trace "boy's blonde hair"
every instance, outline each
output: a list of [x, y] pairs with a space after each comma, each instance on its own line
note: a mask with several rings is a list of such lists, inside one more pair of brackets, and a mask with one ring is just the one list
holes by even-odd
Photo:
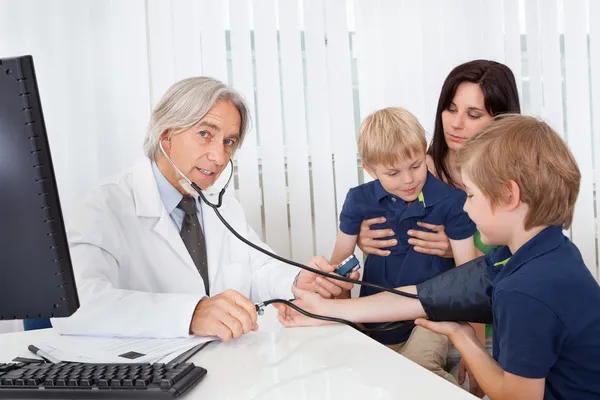
[[535, 118], [516, 114], [499, 116], [468, 141], [458, 153], [457, 162], [461, 169], [490, 201], [492, 206], [503, 204], [507, 199], [507, 184], [511, 179], [519, 185], [521, 201], [530, 207], [524, 222], [524, 228], [528, 230], [534, 227], [550, 225], [561, 225], [566, 229], [570, 227], [579, 190], [581, 175], [577, 164], [567, 145], [557, 133], [546, 123]]
[[358, 149], [363, 163], [370, 166], [377, 165], [392, 166], [401, 159], [411, 158], [416, 155], [425, 154], [427, 145], [423, 128], [415, 116], [405, 109], [398, 107], [389, 107], [377, 111], [371, 114], [364, 119], [359, 129], [358, 144]]

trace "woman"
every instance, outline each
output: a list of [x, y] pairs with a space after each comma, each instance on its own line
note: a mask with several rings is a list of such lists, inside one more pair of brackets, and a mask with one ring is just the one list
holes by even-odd
[[[428, 167], [433, 174], [448, 184], [462, 188], [462, 183], [455, 164], [456, 152], [463, 146], [464, 142], [489, 123], [494, 116], [507, 113], [520, 113], [520, 105], [516, 82], [512, 71], [505, 65], [497, 62], [484, 60], [476, 60], [459, 65], [452, 70], [443, 84], [437, 108], [433, 138], [428, 151]], [[419, 224], [424, 228], [434, 232], [416, 231], [409, 231], [409, 235], [414, 237], [410, 241], [418, 252], [452, 258], [448, 238], [444, 233], [444, 226]], [[376, 223], [380, 223], [382, 219], [372, 219], [362, 222], [358, 243], [362, 251], [367, 254], [388, 255], [389, 251], [381, 250], [392, 245], [391, 240], [377, 240], [378, 238], [390, 236], [387, 230], [370, 230], [370, 226]], [[476, 244], [483, 254], [490, 250], [479, 241], [479, 235], [476, 235]]]
[[[437, 107], [433, 138], [429, 147], [427, 161], [430, 172], [448, 184], [463, 189], [461, 177], [456, 164], [456, 155], [466, 141], [490, 122], [494, 116], [507, 113], [520, 113], [520, 105], [516, 82], [512, 71], [506, 66], [498, 62], [483, 60], [474, 60], [455, 67], [450, 73], [443, 84]], [[448, 238], [444, 232], [444, 226], [417, 223], [429, 231], [409, 230], [408, 234], [412, 237], [409, 241], [417, 252], [449, 258], [453, 258]], [[387, 230], [371, 230], [370, 225], [383, 222], [382, 218], [363, 221], [357, 244], [365, 254], [389, 255], [384, 248], [392, 246], [392, 240], [377, 240], [390, 235]], [[490, 248], [481, 242], [479, 232], [475, 232], [475, 243], [481, 254], [487, 253]], [[471, 392], [481, 397], [482, 393], [472, 378], [469, 383]], [[459, 374], [459, 384], [464, 382], [466, 368], [461, 362]], [[478, 328], [480, 341], [485, 342], [484, 338], [491, 335]], [[450, 354], [448, 360], [453, 358]]]

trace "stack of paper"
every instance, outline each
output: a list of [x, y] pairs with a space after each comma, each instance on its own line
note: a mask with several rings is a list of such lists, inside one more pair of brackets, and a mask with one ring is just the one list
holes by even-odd
[[150, 363], [161, 362], [166, 363], [172, 360], [180, 354], [198, 345], [215, 340], [215, 337], [203, 337], [191, 336], [186, 338], [164, 339], [142, 338], [113, 338], [66, 335], [61, 335], [36, 344], [39, 349], [60, 361], [91, 363]]

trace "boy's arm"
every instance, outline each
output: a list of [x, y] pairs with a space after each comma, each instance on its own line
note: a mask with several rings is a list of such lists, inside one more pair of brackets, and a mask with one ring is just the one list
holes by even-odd
[[534, 399], [543, 399], [545, 386], [545, 378], [527, 378], [504, 371], [494, 360], [476, 338], [473, 330], [468, 325], [451, 322], [435, 322], [419, 319], [417, 324], [438, 333], [446, 334], [466, 361], [471, 372], [487, 396], [495, 400], [500, 399], [521, 399], [525, 400]]
[[[322, 299], [318, 294], [306, 291], [293, 287], [292, 291], [297, 298], [293, 304], [311, 313], [343, 319], [356, 323], [367, 322], [383, 322], [411, 320], [427, 316], [419, 300], [405, 297], [387, 292], [355, 299], [331, 300]], [[284, 305], [273, 304], [279, 311], [279, 321], [286, 326], [314, 326], [328, 323], [305, 316]], [[418, 293], [415, 286], [397, 288], [399, 290], [414, 294]]]
[[343, 260], [352, 255], [356, 246], [357, 240], [358, 235], [350, 235], [346, 234], [340, 230], [338, 233], [336, 242], [334, 250], [330, 260], [330, 264], [335, 266], [342, 262]]
[[[454, 256], [456, 265], [459, 266], [472, 260], [477, 257], [477, 249], [475, 245], [473, 236], [460, 240], [454, 240], [450, 239], [450, 243]], [[485, 324], [480, 324], [472, 323], [471, 325], [475, 332], [477, 338], [481, 344], [485, 346], [486, 340], [486, 329]]]
[[473, 236], [464, 239], [458, 240], [449, 239], [453, 254], [456, 266], [459, 266], [468, 262], [472, 260], [477, 257], [476, 247], [474, 241]]

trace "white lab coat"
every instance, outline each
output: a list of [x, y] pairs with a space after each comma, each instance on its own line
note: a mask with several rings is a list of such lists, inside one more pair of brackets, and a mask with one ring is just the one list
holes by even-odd
[[[175, 337], [188, 335], [192, 315], [197, 304], [205, 295], [203, 281], [184, 244], [174, 223], [163, 205], [149, 159], [143, 159], [132, 168], [114, 177], [91, 192], [68, 219], [67, 231], [81, 308], [69, 318], [53, 319], [52, 323], [61, 333], [145, 337]], [[290, 289], [299, 270], [274, 260], [251, 248], [234, 237], [218, 219], [213, 210], [202, 203], [211, 296], [232, 288], [256, 302], [274, 298], [288, 298], [292, 295]], [[232, 185], [224, 196], [220, 211], [224, 217], [240, 234], [263, 247], [268, 248], [248, 225], [242, 207], [234, 197]], [[212, 188], [205, 192], [210, 202], [216, 202], [218, 193], [230, 175], [226, 170]]]

